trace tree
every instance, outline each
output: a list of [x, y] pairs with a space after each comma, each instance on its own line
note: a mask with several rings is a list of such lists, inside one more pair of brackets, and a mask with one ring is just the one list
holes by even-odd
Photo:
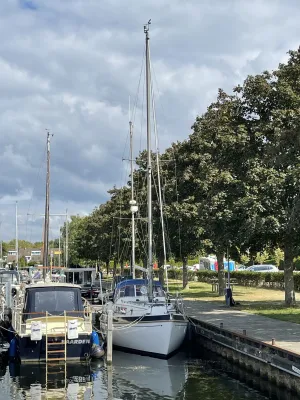
[[287, 64], [281, 64], [277, 70], [271, 73], [267, 72], [257, 76], [248, 78], [242, 87], [237, 88], [243, 100], [244, 120], [248, 120], [249, 133], [251, 142], [257, 153], [256, 162], [256, 195], [259, 200], [260, 206], [256, 216], [259, 223], [259, 230], [264, 242], [268, 241], [273, 246], [281, 246], [284, 250], [285, 299], [286, 305], [293, 305], [295, 301], [293, 274], [293, 260], [299, 253], [298, 239], [300, 231], [300, 224], [298, 216], [300, 208], [299, 176], [300, 168], [299, 164], [300, 150], [299, 132], [300, 122], [300, 113], [299, 109], [300, 99], [299, 81], [300, 73], [300, 51], [289, 52], [290, 57]]
[[247, 185], [244, 178], [248, 169], [247, 162], [247, 131], [245, 125], [240, 117], [241, 109], [241, 102], [237, 95], [230, 96], [220, 89], [217, 100], [209, 106], [205, 114], [197, 118], [193, 128], [193, 132], [189, 139], [190, 149], [186, 157], [188, 165], [186, 172], [193, 183], [193, 193], [195, 193], [195, 201], [198, 205], [200, 224], [203, 228], [201, 239], [211, 243], [211, 248], [217, 255], [218, 265], [219, 295], [224, 295], [225, 277], [223, 261], [227, 249], [240, 247], [241, 241], [245, 241], [245, 237], [241, 237], [239, 233], [242, 226], [247, 224], [248, 214], [246, 205], [249, 200], [248, 196]]

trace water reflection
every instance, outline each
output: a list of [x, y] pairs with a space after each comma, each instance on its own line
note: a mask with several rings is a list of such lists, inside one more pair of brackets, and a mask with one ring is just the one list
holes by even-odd
[[[2, 383], [6, 388], [9, 387], [11, 398], [18, 399], [30, 399], [34, 400], [51, 399], [71, 399], [69, 400], [82, 399], [86, 400], [93, 398], [93, 381], [95, 378], [95, 374], [90, 365], [86, 363], [47, 365], [43, 363], [35, 365], [19, 364], [9, 364]], [[98, 374], [103, 365], [98, 367]]]
[[184, 387], [187, 377], [186, 358], [184, 353], [180, 353], [167, 360], [158, 359], [120, 352], [115, 351], [113, 355], [113, 366], [112, 370], [113, 376], [113, 384], [114, 394], [125, 399], [166, 399], [173, 399], [181, 393]]
[[167, 400], [172, 399], [183, 400], [218, 400], [222, 398], [229, 398], [233, 400], [243, 400], [248, 398], [252, 400], [272, 399], [293, 400], [297, 398], [284, 391], [280, 391], [267, 383], [224, 360], [209, 353], [202, 353], [200, 358], [189, 356], [185, 353], [179, 353], [168, 360], [163, 360], [114, 351], [113, 356], [113, 364], [110, 368], [102, 361], [93, 362], [89, 364], [61, 364], [48, 367], [44, 364], [32, 365], [9, 365], [6, 358], [0, 356], [0, 400], [13, 400], [30, 399], [34, 400], [51, 399], [87, 400], [92, 399], [127, 400]]

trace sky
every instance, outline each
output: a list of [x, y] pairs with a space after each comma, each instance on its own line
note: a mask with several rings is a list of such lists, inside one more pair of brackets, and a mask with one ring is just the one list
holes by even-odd
[[129, 100], [134, 129], [134, 150], [135, 156], [146, 147], [144, 57], [145, 37], [143, 27], [151, 17], [150, 36], [151, 60], [157, 127], [161, 152], [177, 140], [185, 140], [191, 132], [191, 127], [197, 115], [201, 115], [216, 97], [219, 87], [230, 93], [235, 85], [242, 82], [250, 74], [256, 74], [268, 69], [275, 69], [279, 63], [287, 61], [287, 50], [299, 48], [300, 28], [300, 13], [299, 0], [150, 0], [7, 0], [0, 2], [0, 197], [0, 239], [9, 240], [15, 238], [15, 205], [18, 201], [18, 235], [21, 240], [41, 241], [45, 198], [46, 154], [46, 129], [54, 135], [51, 139], [50, 221], [50, 240], [56, 237], [66, 216], [56, 214], [88, 215], [94, 208], [108, 199], [107, 190], [124, 185], [129, 178], [129, 162], [121, 159], [129, 158], [128, 126], [129, 116]]

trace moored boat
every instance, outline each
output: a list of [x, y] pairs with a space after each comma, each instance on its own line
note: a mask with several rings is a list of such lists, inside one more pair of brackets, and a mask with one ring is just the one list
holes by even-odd
[[[104, 304], [100, 321], [100, 330], [104, 338], [108, 331], [108, 319], [111, 310], [113, 317], [113, 327], [112, 342], [115, 347], [120, 347], [127, 350], [164, 358], [168, 357], [179, 348], [183, 341], [186, 333], [188, 321], [185, 315], [182, 301], [179, 297], [172, 301], [159, 282], [153, 281], [153, 243], [152, 194], [152, 170], [151, 139], [150, 118], [151, 98], [149, 32], [151, 19], [144, 27], [146, 50], [145, 54], [146, 66], [147, 134], [147, 218], [148, 230], [147, 269], [135, 266], [135, 239], [134, 216], [138, 209], [137, 203], [134, 197], [133, 183], [132, 146], [132, 125], [130, 121], [131, 153], [131, 185], [132, 195], [130, 203], [132, 215], [132, 269], [133, 279], [124, 280], [116, 285], [113, 296], [113, 301]], [[164, 230], [162, 206], [162, 197], [159, 195], [160, 203], [164, 259], [166, 265], [166, 251], [164, 237]], [[140, 269], [147, 275], [147, 279], [135, 279], [135, 269]], [[159, 185], [160, 189], [160, 179], [158, 179]]]
[[88, 302], [81, 298], [80, 286], [66, 283], [55, 283], [46, 281], [26, 286], [16, 296], [12, 310], [11, 331], [10, 345], [9, 356], [22, 362], [53, 361], [88, 360], [91, 356], [98, 359], [103, 356], [104, 352], [99, 342], [98, 334], [92, 330], [92, 311]]
[[167, 358], [179, 348], [183, 341], [186, 333], [187, 325], [187, 320], [184, 314], [183, 306], [180, 299], [170, 300], [158, 281], [153, 281], [153, 300], [149, 303], [148, 290], [148, 282], [144, 279], [129, 279], [118, 283], [115, 289], [113, 301], [105, 304], [100, 319], [100, 329], [103, 336], [106, 338], [108, 313], [109, 309], [113, 311], [113, 346], [121, 349], [162, 358]]

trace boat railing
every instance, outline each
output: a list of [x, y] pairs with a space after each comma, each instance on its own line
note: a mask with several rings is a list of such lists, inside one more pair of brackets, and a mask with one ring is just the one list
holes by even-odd
[[182, 314], [185, 315], [185, 307], [183, 298], [180, 294], [176, 293], [175, 302], [175, 306], [178, 311]]
[[23, 312], [23, 304], [19, 303], [20, 304], [15, 303], [15, 306], [12, 310], [12, 316], [13, 326], [16, 332], [20, 334], [26, 334], [26, 316], [30, 316], [30, 319], [35, 318], [41, 318], [46, 319], [47, 323], [55, 320], [59, 317], [77, 318], [84, 319], [84, 322], [87, 329], [91, 329], [89, 328], [92, 327], [92, 309], [89, 303], [84, 298], [83, 305], [83, 310], [65, 310], [59, 315], [55, 314], [51, 314], [47, 311], [37, 312]]

